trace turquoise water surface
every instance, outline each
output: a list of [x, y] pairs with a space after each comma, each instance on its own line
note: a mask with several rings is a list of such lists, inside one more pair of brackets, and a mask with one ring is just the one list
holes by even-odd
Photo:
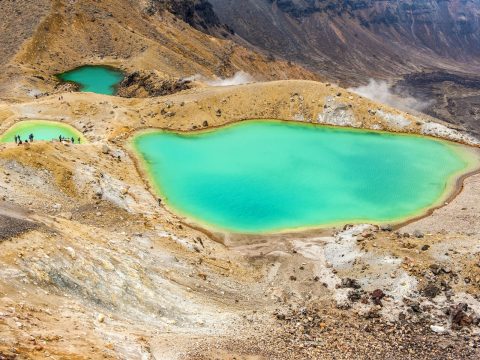
[[27, 139], [30, 134], [34, 134], [34, 141], [42, 141], [58, 140], [60, 135], [65, 138], [70, 139], [73, 137], [76, 144], [79, 137], [82, 143], [86, 142], [86, 140], [80, 132], [68, 125], [57, 122], [40, 120], [27, 120], [25, 121], [21, 121], [17, 123], [0, 136], [0, 143], [13, 142], [15, 141], [15, 135], [19, 135], [23, 141]]
[[216, 229], [247, 233], [268, 232], [362, 221], [381, 222], [401, 220], [420, 213], [444, 200], [458, 175], [471, 169], [474, 155], [461, 146], [425, 137], [401, 135], [273, 121], [248, 121], [207, 132], [181, 134], [159, 130], [141, 133], [133, 138], [133, 146], [156, 189], [172, 209], [208, 227]]
[[123, 80], [124, 74], [120, 71], [113, 68], [102, 66], [92, 66], [83, 66], [61, 74], [56, 76], [63, 81], [69, 81], [74, 82], [80, 85], [80, 90], [84, 92], [92, 92], [100, 94], [113, 95], [115, 94], [117, 85]]

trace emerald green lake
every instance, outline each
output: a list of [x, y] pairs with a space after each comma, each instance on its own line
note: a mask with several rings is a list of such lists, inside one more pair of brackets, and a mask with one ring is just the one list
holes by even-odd
[[0, 136], [0, 143], [15, 142], [15, 135], [19, 135], [23, 141], [27, 139], [30, 134], [34, 134], [34, 141], [49, 141], [53, 139], [59, 140], [58, 139], [60, 135], [69, 139], [73, 137], [76, 143], [78, 138], [80, 138], [82, 143], [86, 141], [82, 134], [72, 127], [68, 125], [57, 122], [40, 120], [31, 120], [27, 121], [21, 121], [17, 123]]
[[116, 86], [123, 80], [124, 74], [120, 71], [109, 67], [101, 66], [83, 66], [67, 72], [57, 75], [60, 80], [74, 82], [80, 85], [80, 90], [83, 92], [91, 92], [100, 94], [113, 95], [116, 93]]
[[430, 138], [273, 121], [247, 121], [207, 132], [181, 134], [159, 130], [143, 132], [133, 138], [132, 145], [155, 188], [171, 209], [207, 227], [241, 233], [269, 232], [365, 221], [379, 223], [400, 221], [419, 214], [445, 200], [459, 175], [472, 169], [477, 160], [471, 151], [458, 145]]

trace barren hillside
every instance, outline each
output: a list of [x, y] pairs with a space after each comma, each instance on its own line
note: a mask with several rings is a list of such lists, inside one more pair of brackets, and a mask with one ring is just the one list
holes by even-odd
[[[452, 184], [447, 201], [405, 222], [393, 224], [353, 224], [269, 234], [244, 234], [208, 229], [172, 210], [157, 194], [130, 143], [137, 132], [147, 129], [164, 129], [178, 132], [207, 130], [250, 119], [274, 119], [312, 124], [427, 136], [452, 142], [480, 163], [480, 140], [461, 128], [422, 114], [405, 112], [365, 98], [329, 82], [319, 82], [319, 75], [298, 65], [244, 48], [245, 40], [232, 33], [205, 0], [102, 0], [0, 1], [0, 12], [7, 22], [1, 24], [0, 45], [7, 47], [0, 62], [0, 135], [21, 121], [40, 119], [69, 125], [85, 135], [81, 143], [58, 140], [0, 144], [0, 360], [49, 359], [283, 360], [288, 359], [479, 359], [480, 353], [480, 176], [475, 168]], [[117, 97], [77, 91], [79, 87], [59, 83], [54, 74], [85, 64], [107, 64], [126, 72]], [[250, 74], [256, 81], [227, 85], [209, 80], [230, 77], [240, 70]]]
[[285, 58], [302, 62], [319, 73], [329, 74], [332, 78], [336, 78], [349, 85], [368, 76], [373, 77], [397, 76], [417, 70], [440, 68], [453, 70], [478, 68], [480, 51], [480, 4], [477, 0], [461, 1], [439, 1], [433, 0], [411, 1], [339, 1], [333, 0], [319, 1], [297, 0], [249, 0], [242, 2], [230, 0], [210, 0], [221, 21], [227, 24], [237, 33], [255, 46]]
[[[317, 79], [317, 75], [284, 61], [274, 61], [244, 48], [231, 41], [210, 36], [193, 28], [173, 14], [161, 7], [152, 11], [150, 2], [125, 0], [119, 1], [106, 1], [80, 0], [75, 2], [65, 1], [52, 1], [50, 9], [45, 5], [42, 13], [46, 13], [43, 18], [39, 16], [36, 23], [31, 24], [27, 12], [20, 12], [18, 19], [10, 24], [2, 35], [3, 39], [14, 38], [24, 32], [25, 24], [29, 24], [30, 36], [18, 40], [15, 48], [9, 46], [9, 51], [17, 51], [9, 57], [9, 63], [4, 65], [5, 72], [0, 81], [0, 95], [6, 98], [31, 96], [32, 93], [51, 92], [57, 82], [53, 75], [87, 63], [115, 65], [128, 72], [142, 70], [158, 70], [166, 77], [187, 77], [200, 74], [206, 77], [229, 77], [241, 70], [249, 73], [259, 80], [296, 78], [303, 79]], [[29, 9], [29, 1], [8, 2], [0, 4], [15, 19], [15, 10], [25, 3], [25, 8]], [[20, 47], [20, 40], [24, 40]]]
[[278, 57], [298, 62], [330, 81], [336, 81], [345, 86], [357, 86], [367, 84], [370, 78], [387, 80], [397, 90], [401, 89], [400, 96], [411, 95], [429, 102], [422, 110], [429, 114], [456, 125], [463, 125], [474, 134], [480, 134], [480, 119], [478, 75], [480, 68], [480, 4], [478, 0], [459, 1], [455, 0], [388, 1], [286, 0], [210, 0], [219, 19], [255, 47]]

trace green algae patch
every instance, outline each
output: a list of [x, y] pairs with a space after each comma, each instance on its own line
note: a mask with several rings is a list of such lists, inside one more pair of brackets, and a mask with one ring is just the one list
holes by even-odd
[[44, 141], [59, 140], [59, 136], [68, 139], [74, 138], [76, 144], [79, 138], [81, 143], [86, 143], [87, 141], [81, 133], [71, 126], [59, 122], [42, 120], [24, 120], [16, 123], [3, 134], [0, 137], [0, 143], [4, 143], [15, 142], [15, 137], [16, 135], [20, 136], [21, 140], [24, 141], [28, 139], [30, 134], [34, 134], [34, 141]]
[[191, 133], [178, 133], [159, 130], [145, 131], [135, 136], [132, 141], [133, 148], [156, 191], [173, 210], [208, 228], [243, 233], [266, 233], [360, 222], [382, 223], [403, 221], [424, 214], [428, 209], [442, 204], [451, 194], [460, 176], [473, 170], [478, 164], [478, 155], [467, 147], [427, 137], [328, 127], [286, 122], [261, 120], [243, 122], [210, 131]]
[[114, 95], [117, 91], [118, 86], [124, 77], [124, 73], [121, 71], [111, 67], [105, 66], [86, 65], [57, 75], [60, 80], [66, 82], [72, 82], [78, 84], [80, 87], [80, 91], [85, 92], [90, 92], [107, 95]]

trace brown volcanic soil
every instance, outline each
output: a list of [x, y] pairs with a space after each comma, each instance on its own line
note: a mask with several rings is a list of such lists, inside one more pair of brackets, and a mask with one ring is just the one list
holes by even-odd
[[[127, 142], [136, 130], [153, 127], [184, 131], [203, 129], [251, 118], [269, 118], [434, 135], [477, 146], [479, 141], [438, 123], [426, 116], [413, 116], [367, 100], [330, 84], [307, 81], [276, 81], [226, 87], [208, 87], [204, 83], [172, 95], [150, 98], [123, 98], [84, 93], [61, 92], [48, 95], [57, 86], [52, 74], [86, 62], [113, 64], [127, 71], [153, 70], [176, 79], [197, 72], [206, 76], [230, 74], [243, 69], [262, 79], [315, 78], [311, 73], [285, 62], [270, 61], [226, 40], [208, 37], [165, 13], [162, 19], [142, 14], [145, 2], [80, 0], [75, 2], [55, 1], [31, 39], [22, 45], [0, 78], [0, 132], [21, 120], [38, 118], [68, 123], [84, 133], [89, 143], [78, 145], [39, 141], [27, 146], [0, 144], [0, 353], [0, 359], [338, 359], [347, 358], [370, 359], [475, 359], [479, 357], [480, 257], [478, 222], [480, 185], [477, 174], [466, 180], [462, 194], [430, 216], [395, 232], [368, 225], [257, 237], [207, 232], [164, 208], [139, 172]], [[31, 96], [33, 90], [44, 94], [37, 99]]]
[[0, 66], [7, 64], [9, 60], [13, 57], [23, 44], [26, 41], [33, 35], [39, 25], [50, 10], [51, 1], [47, 0], [28, 1], [6, 0], [0, 4], [0, 8], [2, 13], [2, 21], [0, 25], [0, 49], [2, 49], [0, 56]]
[[[246, 118], [275, 118], [387, 129], [394, 131], [422, 132], [431, 119], [415, 117], [372, 102], [331, 85], [307, 81], [281, 81], [226, 87], [202, 87], [159, 98], [129, 99], [84, 93], [67, 93], [0, 105], [1, 131], [21, 119], [39, 117], [68, 123], [83, 131], [90, 143], [81, 145], [38, 142], [28, 147], [0, 144], [1, 219], [13, 219], [0, 244], [0, 354], [5, 358], [31, 359], [56, 358], [276, 359], [337, 358], [426, 358], [473, 359], [479, 356], [476, 313], [480, 313], [478, 294], [480, 275], [474, 261], [480, 256], [477, 232], [462, 233], [476, 224], [478, 181], [467, 180], [463, 194], [428, 218], [409, 225], [413, 229], [423, 229], [423, 238], [394, 233], [367, 226], [339, 232], [332, 230], [245, 238], [230, 234], [213, 234], [198, 228], [161, 206], [136, 167], [127, 142], [136, 129], [156, 127], [187, 131], [217, 126]], [[461, 212], [466, 222], [456, 221], [457, 227], [436, 232], [444, 217], [430, 225], [420, 225], [442, 213], [451, 218], [459, 208], [468, 207]], [[433, 300], [423, 295], [422, 289], [433, 282], [440, 290]], [[371, 293], [380, 288], [387, 296], [376, 306]], [[431, 264], [449, 268], [449, 273], [432, 274]], [[467, 310], [442, 312], [461, 303], [469, 304]], [[438, 325], [446, 334], [438, 335], [429, 326]], [[15, 228], [28, 221], [34, 228]], [[444, 256], [446, 247], [458, 251]]]
[[[35, 31], [11, 60], [5, 74], [0, 79], [0, 96], [6, 98], [33, 96], [33, 93], [51, 92], [58, 83], [53, 75], [84, 64], [107, 64], [116, 66], [128, 72], [157, 69], [168, 76], [184, 77], [200, 74], [210, 78], [214, 76], [227, 77], [240, 70], [248, 72], [259, 80], [284, 79], [290, 78], [317, 79], [318, 76], [302, 68], [283, 61], [273, 61], [238, 45], [234, 41], [215, 38], [194, 29], [168, 12], [147, 13], [147, 2], [116, 1], [106, 0], [99, 2], [91, 0], [72, 1], [54, 1], [48, 15], [42, 18], [38, 17], [39, 22]], [[15, 38], [24, 31], [24, 22], [12, 22], [1, 38]], [[17, 1], [15, 7], [30, 3], [29, 1]]]

